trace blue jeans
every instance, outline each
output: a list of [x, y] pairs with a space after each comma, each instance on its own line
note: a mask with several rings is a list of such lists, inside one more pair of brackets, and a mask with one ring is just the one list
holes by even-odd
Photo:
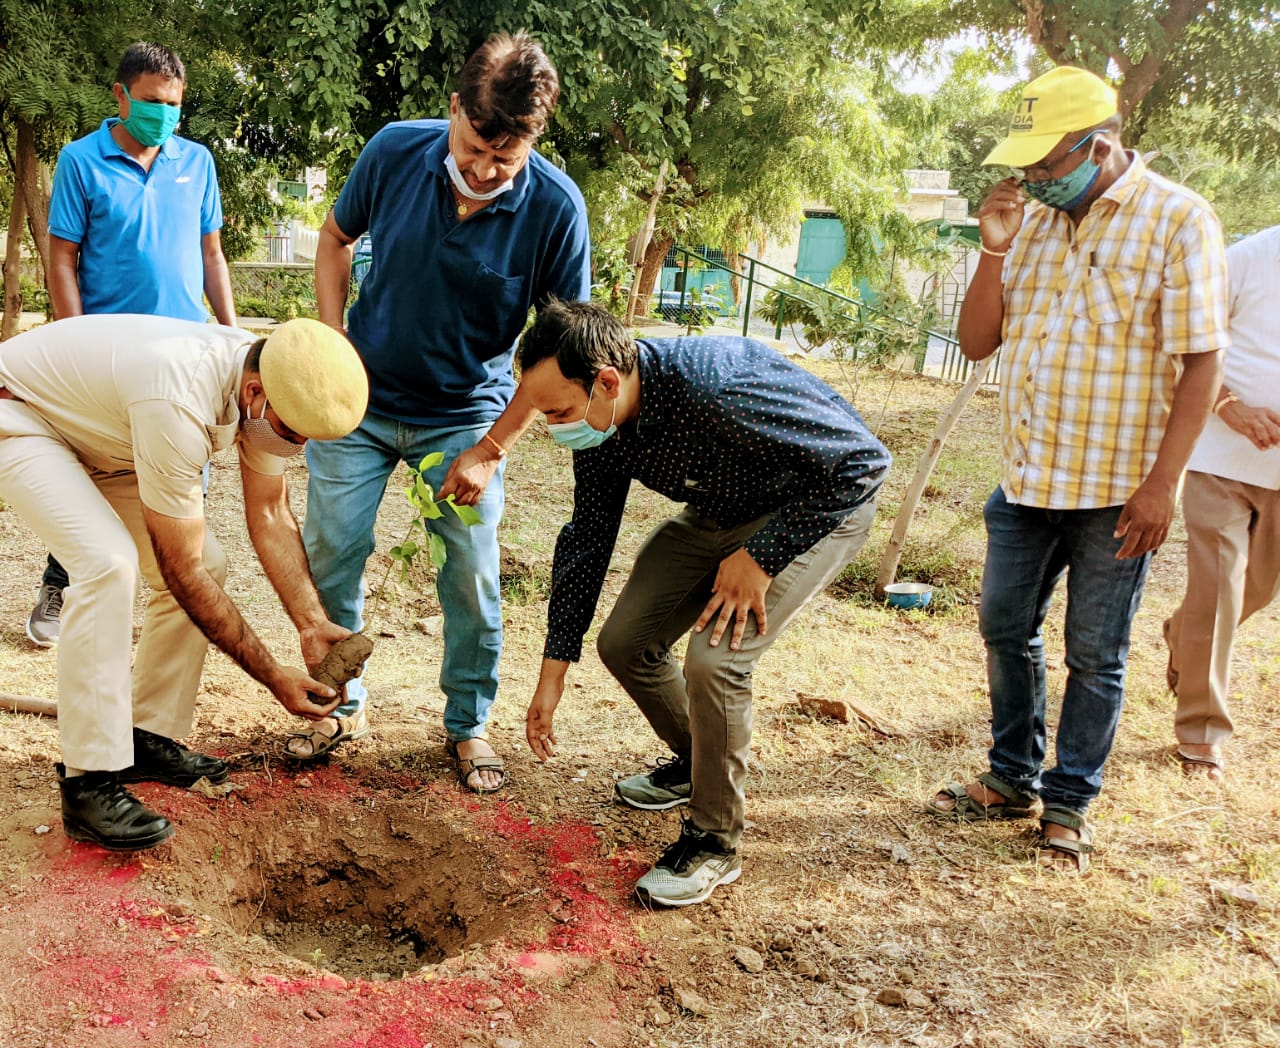
[[[444, 463], [426, 473], [427, 482], [438, 490], [453, 459], [480, 439], [490, 426], [427, 429], [369, 413], [355, 431], [340, 440], [307, 442], [309, 475], [307, 511], [303, 531], [304, 544], [322, 602], [331, 620], [354, 631], [363, 627], [364, 564], [374, 549], [374, 523], [390, 474], [402, 460], [415, 467], [429, 452], [444, 452]], [[444, 616], [444, 650], [439, 683], [447, 699], [443, 722], [450, 738], [460, 742], [482, 733], [495, 696], [502, 636], [497, 529], [503, 510], [503, 470], [501, 466], [476, 507], [484, 522], [467, 528], [448, 507], [441, 518], [425, 522], [446, 544], [447, 562], [437, 575], [437, 589]], [[368, 695], [362, 678], [347, 684], [346, 700], [337, 712], [345, 717], [363, 708]]]
[[[1131, 621], [1139, 606], [1151, 554], [1124, 560], [1114, 558], [1123, 541], [1112, 536], [1122, 507], [1061, 511], [1011, 505], [998, 487], [984, 508], [988, 545], [982, 590], [980, 629], [987, 648], [993, 742], [989, 755], [991, 771], [1010, 785], [1041, 796], [1046, 803], [1083, 813], [1100, 791], [1103, 766], [1111, 750], [1122, 707]], [[1046, 749], [1046, 691], [1044, 646], [1041, 630], [1056, 583], [1067, 574], [1065, 641], [1068, 675], [1056, 740], [1057, 765], [1040, 776]]]

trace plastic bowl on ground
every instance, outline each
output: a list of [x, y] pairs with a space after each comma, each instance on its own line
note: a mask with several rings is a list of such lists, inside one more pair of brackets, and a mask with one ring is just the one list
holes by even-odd
[[932, 597], [933, 588], [929, 584], [914, 582], [900, 582], [885, 586], [886, 599], [891, 606], [902, 609], [921, 608], [928, 606]]

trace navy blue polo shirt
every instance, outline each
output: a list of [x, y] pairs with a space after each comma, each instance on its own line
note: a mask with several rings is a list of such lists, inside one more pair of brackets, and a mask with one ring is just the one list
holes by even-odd
[[582, 638], [591, 621], [613, 551], [632, 479], [723, 527], [732, 529], [769, 513], [771, 518], [746, 541], [745, 549], [771, 577], [837, 528], [856, 509], [874, 497], [892, 462], [888, 450], [871, 434], [853, 406], [819, 378], [758, 341], [731, 336], [644, 340], [637, 344], [641, 404], [639, 416], [597, 447], [572, 452], [575, 482], [573, 517], [560, 532], [554, 554], [545, 658], [572, 661], [580, 659]]
[[157, 315], [206, 322], [209, 314], [204, 302], [203, 236], [220, 229], [224, 220], [213, 156], [200, 144], [171, 135], [147, 171], [117, 144], [109, 132], [115, 118], [105, 120], [98, 130], [62, 148], [55, 171], [50, 204], [49, 228], [52, 235], [79, 245], [78, 284], [85, 314], [124, 313]]
[[372, 234], [372, 262], [347, 319], [348, 335], [362, 356], [371, 377], [370, 411], [411, 424], [427, 426], [483, 425], [500, 415], [513, 394], [512, 357], [530, 310], [553, 296], [572, 301], [589, 296], [590, 260], [587, 218], [582, 196], [571, 180], [535, 151], [515, 179], [513, 188], [464, 222], [457, 215], [446, 172], [448, 121], [421, 120], [393, 123], [379, 131], [364, 148], [333, 209], [338, 227], [349, 237]]

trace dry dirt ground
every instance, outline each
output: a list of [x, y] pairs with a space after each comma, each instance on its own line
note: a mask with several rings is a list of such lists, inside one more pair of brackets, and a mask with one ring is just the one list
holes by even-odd
[[[1183, 540], [1177, 535], [1158, 558], [1133, 638], [1128, 707], [1095, 816], [1100, 851], [1086, 879], [1041, 872], [1029, 861], [1030, 826], [941, 826], [920, 805], [940, 782], [980, 771], [988, 735], [983, 661], [973, 607], [982, 555], [980, 504], [995, 481], [995, 400], [980, 395], [961, 422], [918, 516], [902, 572], [940, 586], [934, 610], [904, 614], [874, 604], [866, 586], [912, 468], [954, 387], [869, 376], [855, 398], [898, 456], [871, 544], [841, 587], [821, 597], [759, 666], [744, 877], [703, 906], [651, 914], [632, 902], [631, 884], [678, 831], [676, 814], [629, 812], [610, 803], [612, 783], [663, 754], [644, 722], [588, 649], [557, 720], [562, 752], [543, 767], [524, 748], [521, 723], [539, 660], [551, 548], [570, 505], [568, 458], [535, 431], [512, 454], [508, 470], [506, 648], [491, 735], [513, 772], [501, 796], [479, 800], [458, 789], [442, 751], [438, 605], [425, 576], [392, 587], [370, 672], [374, 734], [313, 767], [286, 767], [277, 753], [295, 723], [221, 654], [209, 658], [192, 744], [230, 757], [236, 789], [223, 798], [147, 785], [137, 791], [178, 825], [172, 843], [140, 856], [120, 858], [63, 837], [52, 765], [59, 751], [53, 722], [0, 713], [0, 1047], [214, 1044], [341, 1048], [752, 1045], [957, 1046], [1280, 1045], [1277, 802], [1280, 630], [1268, 612], [1242, 630], [1233, 688], [1239, 727], [1224, 788], [1184, 779], [1171, 760], [1171, 701], [1164, 688], [1160, 623], [1180, 597]], [[29, 532], [9, 509], [0, 511], [0, 692], [53, 696], [57, 656], [29, 646], [22, 631], [43, 556]], [[227, 588], [278, 656], [297, 661], [296, 640], [247, 547], [233, 457], [215, 461], [209, 515], [234, 560]], [[601, 608], [610, 606], [641, 537], [671, 506], [635, 491]], [[800, 694], [851, 701], [873, 714], [884, 731], [809, 717], [798, 704]], [[400, 541], [409, 511], [393, 479], [379, 527], [380, 552]], [[1049, 627], [1052, 696], [1062, 689], [1060, 606]], [[302, 513], [303, 467], [290, 467], [296, 505]]]

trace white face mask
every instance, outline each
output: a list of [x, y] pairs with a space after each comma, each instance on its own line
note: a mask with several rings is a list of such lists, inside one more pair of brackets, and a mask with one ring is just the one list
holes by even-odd
[[280, 436], [265, 417], [268, 402], [264, 399], [262, 415], [255, 419], [250, 412], [248, 416], [242, 423], [242, 427], [245, 443], [254, 449], [276, 457], [289, 458], [303, 450], [303, 445], [295, 443]]
[[478, 202], [485, 202], [490, 201], [507, 192], [513, 188], [513, 179], [509, 179], [494, 189], [486, 193], [479, 194], [469, 186], [460, 170], [451, 151], [447, 156], [445, 163], [446, 169], [453, 185], [459, 194], [470, 200]]

